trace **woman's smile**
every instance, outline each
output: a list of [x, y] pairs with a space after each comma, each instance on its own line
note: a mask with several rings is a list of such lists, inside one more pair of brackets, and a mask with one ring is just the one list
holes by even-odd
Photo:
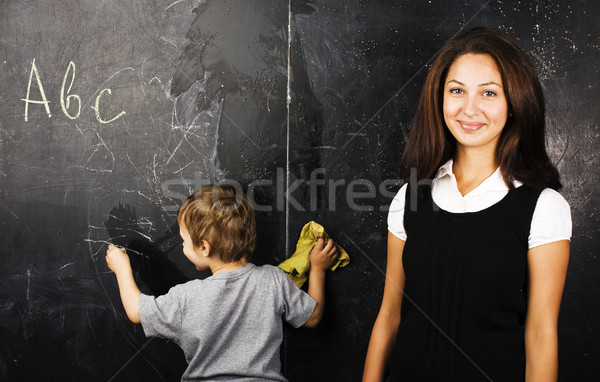
[[464, 130], [471, 131], [476, 131], [483, 127], [486, 124], [484, 123], [472, 122], [459, 120], [459, 123]]

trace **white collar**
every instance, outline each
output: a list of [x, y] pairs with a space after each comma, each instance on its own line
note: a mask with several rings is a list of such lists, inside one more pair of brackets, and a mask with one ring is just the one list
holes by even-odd
[[[476, 190], [483, 192], [488, 191], [508, 191], [508, 188], [500, 171], [500, 167], [498, 167], [493, 174], [486, 179], [474, 190], [472, 192]], [[435, 176], [433, 180], [440, 180], [447, 176], [451, 179], [455, 179], [452, 169], [453, 163], [453, 159], [449, 159], [445, 164], [440, 167]], [[522, 183], [518, 181], [514, 181], [514, 186], [517, 187], [521, 186]]]
[[439, 168], [434, 178], [434, 179], [438, 179], [448, 175], [449, 176], [453, 176], [452, 165], [453, 167], [453, 159], [450, 159], [443, 165]]

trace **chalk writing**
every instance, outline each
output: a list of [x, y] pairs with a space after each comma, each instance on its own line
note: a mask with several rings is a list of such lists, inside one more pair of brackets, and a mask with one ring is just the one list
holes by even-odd
[[[71, 60], [65, 74], [62, 84], [61, 89], [60, 95], [61, 107], [63, 112], [66, 116], [72, 120], [76, 119], [79, 117], [81, 110], [81, 98], [77, 95], [69, 95], [66, 99], [66, 101], [64, 97], [65, 93], [65, 85], [69, 74], [72, 67], [73, 72], [69, 86], [66, 93], [70, 93], [75, 77], [76, 73], [76, 68], [74, 63]], [[78, 101], [78, 108], [75, 116], [71, 116], [68, 111], [70, 104], [72, 98]]]
[[99, 110], [99, 103], [100, 99], [104, 92], [108, 92], [109, 96], [113, 92], [109, 89], [103, 89], [98, 95], [96, 98], [95, 107], [95, 112], [97, 120], [102, 124], [107, 124], [114, 121], [119, 118], [126, 114], [126, 113], [127, 112], [123, 111], [113, 118], [109, 120], [103, 120], [100, 115]]
[[[51, 118], [51, 114], [49, 105], [50, 101], [47, 100], [43, 87], [39, 74], [38, 70], [35, 64], [35, 57], [32, 62], [32, 67], [30, 73], [27, 90], [26, 98], [21, 100], [25, 101], [25, 106], [24, 119], [27, 123], [28, 119], [28, 111], [30, 103], [37, 104], [44, 104], [48, 118]], [[34, 73], [36, 78], [37, 83], [42, 99], [42, 100], [30, 100], [30, 93], [32, 80]]]
[[[79, 118], [81, 111], [81, 97], [76, 94], [70, 94], [76, 75], [76, 66], [74, 62], [70, 61], [63, 78], [60, 94], [60, 101], [61, 109], [65, 115], [72, 120]], [[50, 102], [46, 96], [37, 66], [34, 58], [32, 62], [30, 74], [27, 89], [26, 97], [21, 100], [25, 102], [24, 121], [27, 122], [29, 118], [29, 104], [40, 104], [44, 105], [48, 118], [52, 117], [50, 106]], [[126, 114], [126, 112], [122, 111], [111, 119], [106, 120], [100, 116], [100, 99], [104, 93], [112, 94], [111, 89], [105, 88], [99, 92], [95, 100], [95, 105], [94, 109], [96, 118], [100, 124], [107, 124], [113, 122]], [[36, 79], [41, 99], [31, 99], [31, 87], [34, 74]], [[71, 114], [69, 110], [75, 100], [77, 103], [75, 114]]]

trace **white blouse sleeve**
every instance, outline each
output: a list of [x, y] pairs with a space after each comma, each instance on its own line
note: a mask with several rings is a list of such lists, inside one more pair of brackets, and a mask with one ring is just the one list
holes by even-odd
[[543, 190], [539, 197], [533, 214], [530, 231], [529, 240], [529, 249], [538, 246], [561, 240], [570, 240], [572, 233], [572, 224], [570, 208], [568, 203], [561, 194], [554, 190], [548, 188]]
[[407, 235], [404, 226], [403, 218], [404, 218], [405, 199], [406, 191], [408, 184], [404, 184], [394, 198], [389, 208], [388, 219], [388, 231], [397, 236], [400, 240], [406, 241]]

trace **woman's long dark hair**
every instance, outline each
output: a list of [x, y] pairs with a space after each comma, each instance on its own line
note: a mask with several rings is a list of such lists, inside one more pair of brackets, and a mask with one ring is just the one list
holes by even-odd
[[501, 74], [508, 106], [509, 116], [498, 143], [497, 157], [504, 180], [508, 187], [512, 190], [514, 179], [538, 190], [546, 188], [560, 189], [561, 185], [557, 169], [550, 161], [545, 148], [545, 105], [543, 91], [534, 67], [529, 59], [513, 40], [504, 34], [492, 29], [479, 27], [471, 30], [450, 41], [437, 56], [425, 80], [414, 121], [401, 160], [401, 178], [408, 179], [412, 168], [417, 170], [417, 179], [432, 179], [438, 168], [455, 155], [456, 142], [446, 126], [443, 116], [443, 88], [449, 68], [458, 57], [468, 53], [488, 55], [493, 58]]

